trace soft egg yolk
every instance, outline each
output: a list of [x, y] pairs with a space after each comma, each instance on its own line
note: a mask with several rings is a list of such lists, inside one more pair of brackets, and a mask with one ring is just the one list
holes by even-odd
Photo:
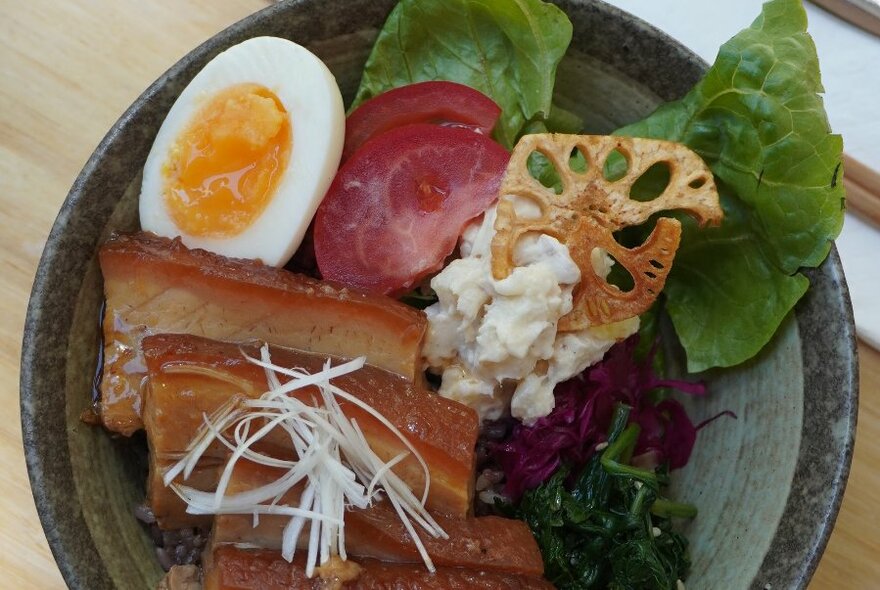
[[209, 98], [175, 142], [164, 169], [166, 180], [164, 199], [171, 217], [179, 229], [192, 236], [219, 238], [235, 236], [243, 232], [259, 217], [271, 200], [275, 189], [289, 161], [292, 141], [290, 117], [276, 95], [265, 87], [255, 84], [239, 84], [226, 89]]

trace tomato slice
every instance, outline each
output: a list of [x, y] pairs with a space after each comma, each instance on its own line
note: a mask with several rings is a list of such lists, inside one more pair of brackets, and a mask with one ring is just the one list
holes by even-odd
[[464, 127], [486, 135], [490, 134], [500, 115], [501, 109], [491, 98], [466, 85], [445, 81], [429, 81], [411, 84], [390, 90], [363, 103], [349, 115], [346, 121], [346, 133], [342, 161], [346, 161], [360, 146], [370, 139], [388, 130], [410, 124], [427, 123]]
[[399, 294], [414, 286], [426, 275], [441, 268], [446, 257], [451, 254], [465, 225], [486, 210], [495, 200], [509, 157], [505, 149], [487, 137], [465, 129], [426, 124], [414, 124], [386, 132], [364, 145], [339, 170], [315, 216], [314, 237], [315, 254], [322, 277], [378, 293]]

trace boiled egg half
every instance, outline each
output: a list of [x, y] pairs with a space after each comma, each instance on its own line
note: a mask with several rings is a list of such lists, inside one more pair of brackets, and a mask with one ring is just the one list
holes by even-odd
[[345, 113], [342, 98], [333, 75], [320, 59], [296, 43], [276, 37], [257, 37], [241, 43], [216, 56], [195, 77], [177, 99], [160, 128], [145, 165], [139, 205], [141, 229], [171, 238], [179, 236], [188, 247], [207, 249], [226, 256], [257, 259], [274, 266], [283, 265], [297, 249], [338, 168], [344, 140]]

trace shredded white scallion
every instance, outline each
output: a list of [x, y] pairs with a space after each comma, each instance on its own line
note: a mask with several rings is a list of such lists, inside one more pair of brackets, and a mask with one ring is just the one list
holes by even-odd
[[[256, 527], [262, 514], [291, 517], [282, 534], [282, 557], [291, 562], [305, 527], [309, 522], [306, 574], [311, 578], [317, 565], [324, 565], [334, 554], [346, 560], [344, 514], [347, 507], [367, 508], [375, 501], [387, 497], [430, 571], [436, 570], [412, 521], [433, 537], [449, 538], [425, 508], [431, 480], [427, 464], [409, 440], [386, 418], [374, 408], [333, 384], [330, 380], [360, 370], [365, 364], [364, 356], [333, 367], [328, 359], [321, 371], [311, 374], [300, 368], [283, 368], [272, 363], [268, 346], [263, 345], [259, 359], [243, 354], [248, 361], [264, 369], [269, 390], [255, 400], [236, 395], [210, 416], [203, 416], [204, 424], [186, 449], [186, 453], [163, 474], [163, 479], [187, 504], [187, 512], [194, 514], [250, 514]], [[392, 432], [408, 450], [387, 461], [381, 460], [372, 449], [356, 421], [346, 417], [338, 400], [355, 405], [372, 416]], [[203, 492], [173, 481], [181, 474], [186, 481], [206, 451], [217, 441], [231, 451], [215, 492]], [[236, 463], [241, 459], [285, 471], [271, 483], [243, 492], [228, 495], [227, 491]], [[297, 459], [280, 459], [255, 451], [252, 447], [272, 431], [286, 433]], [[417, 460], [424, 474], [424, 485], [420, 499], [394, 471], [394, 467], [411, 455]], [[310, 405], [289, 394], [314, 385], [320, 394]], [[296, 507], [281, 504], [284, 495], [298, 485], [305, 486]], [[282, 384], [279, 374], [290, 379]]]

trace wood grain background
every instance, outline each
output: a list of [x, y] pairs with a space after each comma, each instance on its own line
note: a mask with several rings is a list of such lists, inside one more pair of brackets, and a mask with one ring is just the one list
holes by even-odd
[[[73, 180], [97, 143], [117, 118], [143, 89], [189, 50], [224, 27], [267, 4], [266, 0], [151, 0], [80, 0], [76, 2], [0, 0], [0, 229], [0, 401], [6, 417], [0, 424], [0, 516], [0, 569], [3, 587], [56, 589], [65, 587], [47, 546], [30, 494], [22, 451], [18, 406], [19, 357], [25, 310], [36, 265], [53, 220]], [[880, 398], [880, 353], [861, 345], [861, 404], [855, 460], [841, 515], [811, 589], [880, 588], [880, 474]]]

